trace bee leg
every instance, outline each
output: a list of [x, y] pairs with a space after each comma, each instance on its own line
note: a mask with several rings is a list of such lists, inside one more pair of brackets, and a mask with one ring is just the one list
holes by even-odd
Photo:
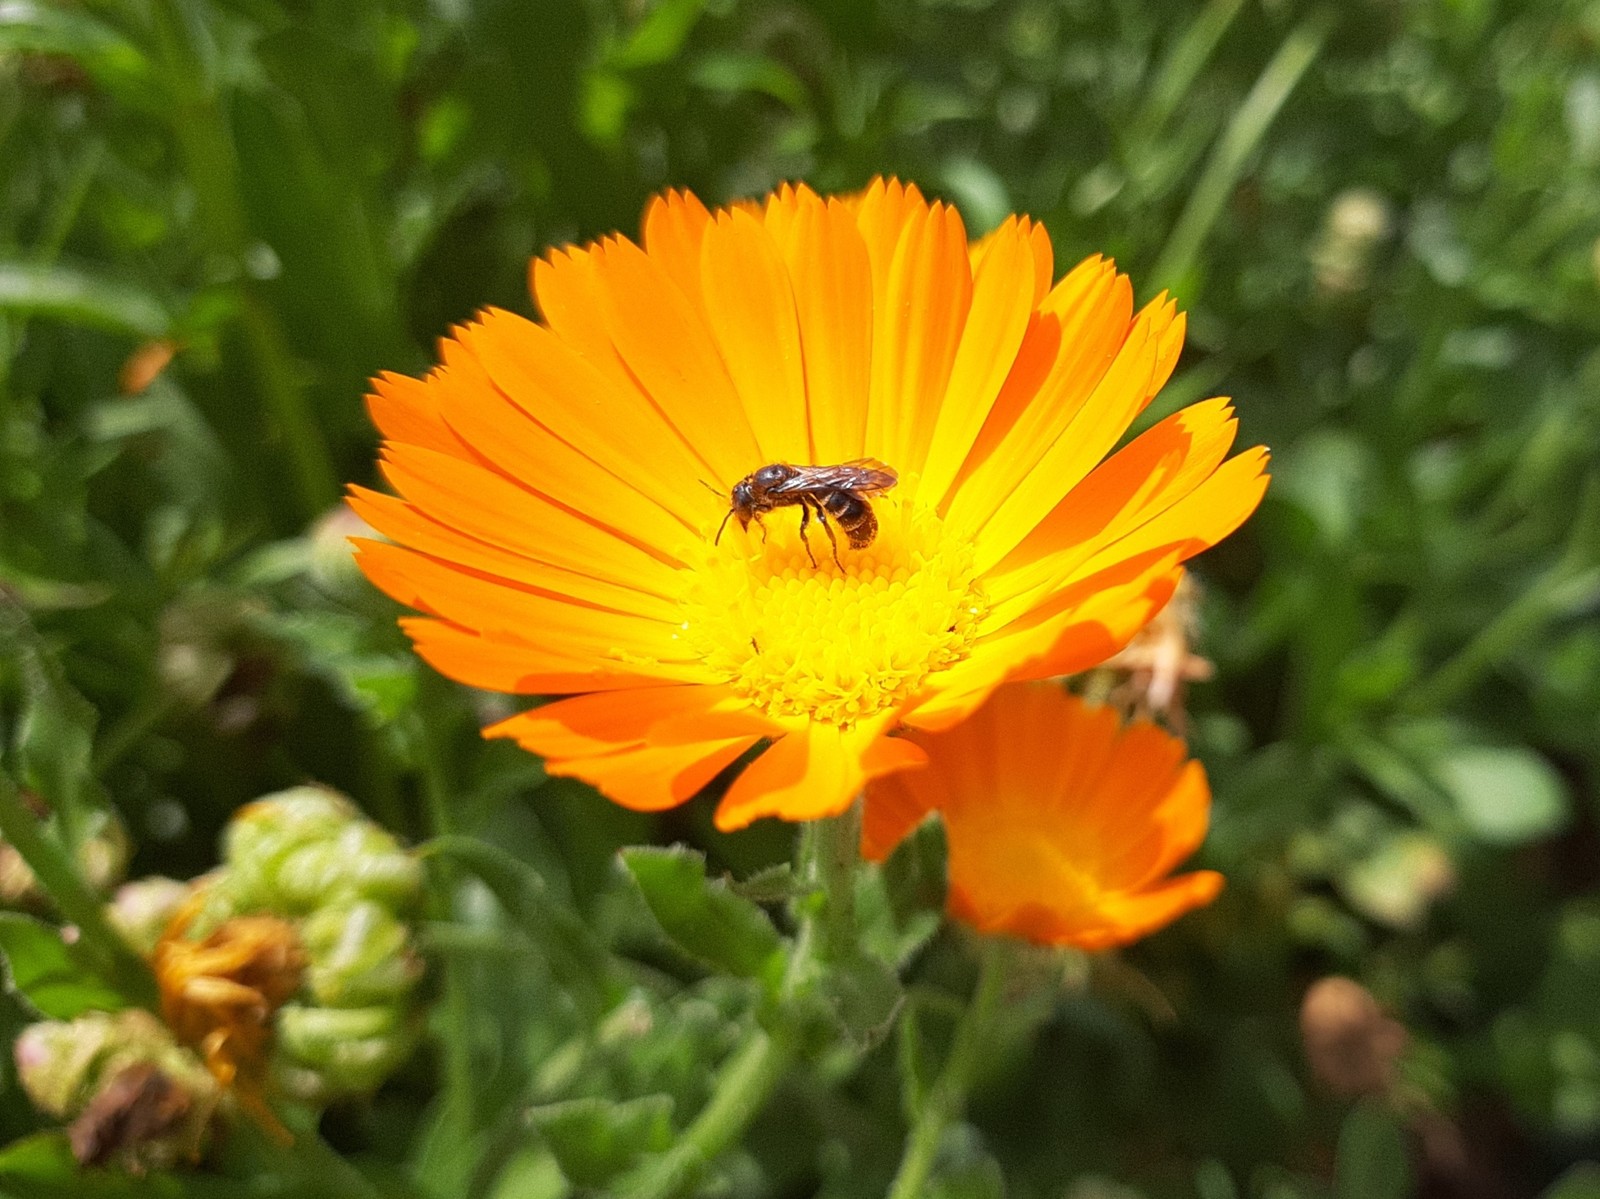
[[833, 558], [836, 564], [842, 572], [844, 568], [839, 556], [837, 540], [831, 524], [821, 503], [817, 502], [817, 515], [820, 523], [830, 542]]
[[806, 532], [810, 518], [811, 508], [807, 501], [802, 500], [800, 504], [801, 512], [801, 518], [799, 530], [803, 545], [813, 568], [817, 567], [817, 562], [810, 548]]
[[764, 521], [758, 513], [754, 518], [761, 530], [763, 546], [767, 543], [768, 533]]

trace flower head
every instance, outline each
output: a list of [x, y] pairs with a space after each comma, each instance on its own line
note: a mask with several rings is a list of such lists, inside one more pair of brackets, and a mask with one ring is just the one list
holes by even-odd
[[1169, 878], [1171, 870], [1198, 847], [1206, 831], [1211, 796], [1200, 764], [1186, 759], [1183, 743], [1149, 723], [1122, 724], [1111, 708], [1093, 707], [1047, 683], [1000, 688], [968, 721], [946, 732], [910, 735], [929, 756], [928, 768], [877, 780], [868, 787], [862, 850], [879, 861], [925, 816], [938, 810], [947, 828], [950, 914], [981, 931], [1094, 950], [1134, 941], [1213, 899], [1222, 887], [1222, 876], [1206, 870]]
[[[1224, 460], [1236, 428], [1226, 401], [1208, 400], [1168, 418], [1102, 463], [1176, 365], [1185, 324], [1164, 294], [1135, 313], [1130, 282], [1100, 257], [1084, 261], [1057, 284], [1043, 227], [1018, 217], [971, 245], [956, 211], [895, 182], [878, 181], [858, 197], [824, 199], [802, 186], [712, 213], [687, 193], [666, 193], [647, 209], [642, 247], [620, 236], [549, 253], [531, 272], [542, 323], [490, 309], [442, 344], [443, 363], [422, 381], [385, 375], [370, 400], [394, 497], [356, 487], [352, 506], [391, 542], [363, 542], [359, 562], [372, 581], [422, 615], [402, 621], [421, 655], [447, 676], [493, 691], [571, 696], [487, 729], [545, 756], [552, 773], [581, 777], [629, 808], [678, 805], [761, 741], [772, 743], [730, 786], [716, 817], [725, 830], [767, 815], [806, 820], [842, 811], [865, 780], [918, 763], [922, 752], [892, 731], [949, 727], [1003, 681], [1084, 670], [1114, 653], [1168, 600], [1187, 558], [1227, 534], [1253, 510], [1265, 487], [1263, 450]], [[870, 543], [851, 544], [839, 501], [822, 494], [722, 526], [738, 483], [765, 465], [838, 466], [871, 457], [899, 479], [866, 498], [878, 527]]]

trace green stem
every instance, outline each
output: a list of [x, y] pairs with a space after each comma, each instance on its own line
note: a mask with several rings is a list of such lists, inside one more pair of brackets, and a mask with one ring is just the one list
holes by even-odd
[[155, 980], [146, 963], [126, 944], [105, 918], [103, 902], [87, 888], [67, 851], [43, 831], [37, 819], [23, 802], [20, 790], [10, 777], [0, 772], [0, 835], [18, 851], [63, 917], [78, 928], [81, 944], [129, 1001], [154, 1010], [159, 1002]]
[[1404, 694], [1399, 706], [1410, 712], [1439, 710], [1449, 704], [1493, 667], [1555, 618], [1591, 606], [1600, 594], [1600, 472], [1587, 479], [1577, 501], [1569, 539], [1560, 559], [1472, 637], [1462, 649]]
[[1211, 0], [1185, 31], [1160, 69], [1147, 93], [1145, 102], [1134, 122], [1134, 128], [1144, 139], [1154, 139], [1181, 104], [1243, 6], [1243, 0]]
[[1317, 10], [1289, 34], [1229, 123], [1213, 152], [1151, 274], [1159, 286], [1170, 289], [1184, 283], [1206, 238], [1252, 156], [1287, 99], [1319, 53], [1333, 23], [1331, 10]]
[[[467, 964], [453, 957], [442, 963], [442, 986], [445, 1023], [442, 1050], [445, 1085], [444, 1111], [464, 1135], [472, 1130], [475, 1122], [478, 1089], [472, 1057], [473, 1025], [470, 994], [464, 972]], [[438, 745], [423, 721], [414, 721], [408, 738], [422, 774], [422, 786], [431, 826], [436, 838], [450, 836], [455, 832], [455, 821]], [[459, 874], [452, 863], [443, 860], [429, 874], [435, 881], [427, 902], [429, 916], [435, 920], [454, 920], [454, 902]]]
[[718, 1077], [711, 1100], [670, 1150], [652, 1159], [619, 1182], [613, 1193], [620, 1199], [667, 1199], [684, 1194], [706, 1165], [734, 1144], [760, 1109], [797, 1054], [797, 1037], [791, 1029], [756, 1030], [724, 1067]]
[[847, 811], [834, 818], [808, 823], [802, 830], [797, 853], [797, 875], [820, 888], [823, 900], [820, 912], [812, 896], [799, 900], [800, 925], [768, 1028], [757, 1029], [720, 1072], [710, 1101], [670, 1150], [642, 1164], [622, 1180], [613, 1192], [620, 1199], [672, 1199], [685, 1193], [709, 1162], [734, 1144], [761, 1109], [798, 1054], [805, 1020], [804, 1004], [794, 1002], [821, 962], [844, 959], [856, 951], [855, 878], [860, 858], [862, 802], [859, 796]]
[[962, 1114], [974, 1074], [983, 1053], [998, 1002], [1004, 990], [1011, 957], [1011, 944], [1002, 938], [992, 938], [986, 943], [976, 991], [958, 1026], [953, 1046], [943, 1069], [924, 1100], [908, 1136], [902, 1159], [887, 1199], [916, 1199], [923, 1194], [947, 1126]]
[[855, 884], [859, 866], [863, 800], [859, 796], [846, 811], [835, 817], [814, 822], [808, 827], [813, 835], [813, 868], [824, 895], [822, 956], [829, 961], [845, 960], [853, 955], [857, 938], [855, 900]]

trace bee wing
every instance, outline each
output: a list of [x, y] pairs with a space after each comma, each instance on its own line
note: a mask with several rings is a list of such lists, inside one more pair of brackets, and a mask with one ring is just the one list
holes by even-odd
[[870, 493], [886, 490], [893, 487], [898, 481], [898, 473], [892, 468], [875, 458], [866, 457], [848, 461], [843, 466], [857, 472], [852, 489], [859, 492]]
[[794, 467], [795, 476], [770, 488], [768, 494], [781, 495], [846, 490], [860, 494], [870, 494], [890, 488], [899, 480], [893, 471], [874, 460], [831, 465]]

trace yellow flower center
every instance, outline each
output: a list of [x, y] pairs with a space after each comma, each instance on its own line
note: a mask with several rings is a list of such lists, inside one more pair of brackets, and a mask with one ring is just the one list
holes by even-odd
[[765, 515], [766, 537], [754, 521], [747, 531], [731, 520], [718, 546], [708, 539], [685, 596], [682, 636], [692, 652], [766, 714], [778, 718], [801, 716], [845, 726], [895, 706], [916, 692], [930, 675], [966, 659], [988, 605], [975, 579], [972, 545], [950, 534], [936, 514], [916, 506], [911, 488], [904, 483], [896, 491], [871, 498], [880, 528], [870, 546], [853, 550], [844, 531], [834, 528], [838, 558], [814, 515], [806, 532], [815, 565], [801, 540], [799, 507], [780, 508]]

